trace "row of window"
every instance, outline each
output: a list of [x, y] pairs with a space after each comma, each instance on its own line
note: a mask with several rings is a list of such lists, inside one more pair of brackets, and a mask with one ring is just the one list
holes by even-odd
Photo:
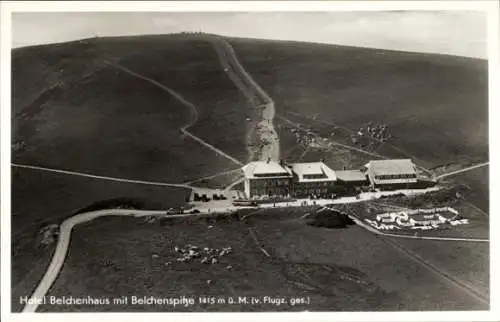
[[323, 174], [307, 174], [303, 175], [303, 178], [306, 179], [318, 179], [327, 178], [327, 176]]
[[326, 187], [335, 183], [333, 182], [323, 181], [325, 182], [308, 182], [296, 183], [295, 185], [299, 187], [309, 188], [320, 187]]
[[251, 191], [251, 195], [287, 195], [289, 194], [289, 190], [287, 189], [260, 189], [252, 188]]
[[264, 174], [254, 174], [255, 177], [282, 177], [289, 176], [289, 173], [268, 173]]
[[[254, 187], [258, 188], [269, 187], [275, 187], [288, 186], [292, 183], [288, 180], [284, 179], [278, 179], [274, 180], [252, 180], [251, 182], [251, 186]], [[304, 188], [327, 187], [335, 183], [332, 181], [324, 181], [322, 182], [306, 182], [294, 183], [294, 185], [300, 187]]]
[[400, 179], [416, 178], [416, 174], [399, 174], [395, 175], [377, 175], [376, 174], [375, 179], [383, 180]]
[[326, 193], [328, 190], [324, 188], [320, 189], [296, 189], [293, 191], [297, 194], [302, 194], [319, 193]]
[[251, 181], [251, 185], [254, 187], [267, 187], [284, 186], [288, 186], [290, 183], [290, 181], [286, 179], [275, 179], [273, 180], [253, 180]]

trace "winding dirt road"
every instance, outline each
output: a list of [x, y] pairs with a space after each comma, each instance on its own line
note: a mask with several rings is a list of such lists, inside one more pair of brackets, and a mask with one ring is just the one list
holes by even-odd
[[[115, 209], [108, 209], [97, 211], [84, 213], [76, 215], [65, 220], [60, 226], [59, 231], [58, 243], [50, 264], [42, 279], [22, 311], [24, 312], [35, 312], [39, 304], [38, 300], [43, 298], [53, 284], [59, 273], [65, 260], [67, 254], [71, 236], [71, 232], [74, 226], [81, 223], [90, 221], [101, 216], [137, 216], [165, 215], [167, 211], [146, 211]], [[196, 107], [176, 92], [164, 85], [143, 75], [137, 73], [121, 65], [106, 60], [105, 63], [133, 76], [149, 82], [157, 86], [166, 91], [190, 109], [191, 113], [191, 120], [179, 130], [184, 134], [188, 136], [210, 149], [232, 161], [240, 166], [244, 164], [238, 160], [189, 132], [188, 129], [198, 120], [198, 112]], [[70, 175], [80, 176], [104, 180], [141, 184], [152, 185], [187, 188], [191, 189], [196, 188], [187, 184], [178, 184], [127, 179], [89, 174], [80, 172], [29, 165], [11, 163], [13, 167], [24, 168]], [[174, 218], [179, 217], [200, 216], [197, 214], [180, 214], [168, 216]]]
[[[126, 216], [133, 217], [156, 216], [162, 216], [166, 215], [166, 211], [135, 210], [127, 209], [105, 209], [107, 210], [102, 210], [84, 213], [73, 216], [65, 220], [61, 225], [59, 229], [59, 233], [58, 242], [50, 264], [41, 281], [25, 306], [22, 312], [35, 312], [39, 305], [39, 301], [41, 301], [55, 281], [61, 269], [67, 255], [71, 237], [71, 231], [76, 225], [90, 221], [102, 216]], [[180, 218], [198, 216], [197, 214], [184, 214], [180, 215], [169, 215], [168, 218]]]
[[275, 115], [275, 104], [271, 97], [261, 88], [244, 68], [239, 61], [232, 46], [225, 39], [212, 37], [207, 39], [213, 46], [217, 53], [222, 66], [228, 76], [252, 104], [256, 108], [262, 109], [261, 118], [252, 131], [250, 131], [249, 136], [255, 131], [260, 147], [256, 155], [251, 151], [251, 159], [266, 160], [269, 158], [276, 161], [280, 159], [280, 140], [273, 123]]
[[[211, 42], [216, 50], [223, 68], [235, 84], [252, 103], [256, 107], [262, 108], [262, 118], [255, 128], [256, 133], [263, 146], [258, 155], [258, 160], [265, 160], [269, 157], [273, 160], [278, 160], [280, 156], [280, 145], [279, 138], [273, 124], [275, 113], [274, 102], [260, 87], [244, 69], [239, 62], [230, 44], [224, 40], [211, 38]], [[51, 262], [41, 281], [27, 303], [22, 312], [35, 312], [38, 307], [38, 300], [43, 298], [55, 281], [62, 267], [69, 249], [72, 229], [78, 224], [90, 221], [103, 216], [130, 216], [134, 217], [151, 216], [164, 216], [167, 211], [132, 210], [122, 209], [106, 209], [76, 215], [65, 220], [60, 226], [58, 242]], [[115, 63], [107, 62], [109, 64], [129, 74], [147, 81], [165, 90], [190, 109], [192, 117], [189, 123], [181, 128], [181, 132], [207, 147], [237, 164], [242, 165], [240, 161], [234, 158], [200, 138], [193, 135], [187, 129], [197, 121], [198, 115], [196, 107], [173, 90], [151, 79], [132, 71], [125, 67]], [[101, 176], [72, 171], [17, 164], [12, 164], [12, 166], [94, 178], [114, 181], [188, 188], [194, 188], [187, 184], [175, 184], [134, 180]], [[451, 282], [472, 294], [478, 299], [485, 300], [469, 287], [460, 284], [452, 278], [446, 278]], [[169, 215], [173, 218], [180, 217], [200, 216], [197, 214]], [[229, 188], [239, 183], [240, 179], [225, 189]], [[371, 231], [377, 234], [389, 235], [375, 231]], [[271, 256], [261, 248], [267, 257]], [[434, 270], [441, 275], [440, 270]], [[408, 253], [410, 257], [416, 255]], [[359, 225], [364, 224], [360, 221]]]

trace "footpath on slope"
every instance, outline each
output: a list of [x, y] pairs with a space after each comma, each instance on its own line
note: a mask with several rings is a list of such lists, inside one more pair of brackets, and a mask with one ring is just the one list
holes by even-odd
[[[279, 138], [273, 124], [275, 113], [274, 102], [255, 82], [240, 64], [231, 45], [224, 40], [218, 39], [212, 42], [217, 51], [222, 65], [235, 84], [241, 89], [245, 96], [250, 95], [254, 91], [258, 93], [264, 104], [255, 107], [263, 107], [262, 120], [256, 125], [256, 133], [263, 146], [259, 151], [258, 160], [265, 160], [269, 158], [278, 161], [280, 154]], [[41, 281], [22, 312], [35, 312], [39, 304], [39, 300], [45, 296], [59, 274], [67, 254], [72, 230], [75, 225], [103, 216], [132, 216], [137, 217], [144, 216], [165, 215], [165, 211], [130, 210], [118, 209], [108, 209], [75, 215], [65, 220], [60, 227], [58, 243], [50, 265]], [[195, 106], [167, 87], [155, 81], [119, 65], [107, 62], [110, 64], [130, 74], [148, 81], [162, 88], [167, 91], [191, 109], [193, 117], [190, 123], [181, 128], [182, 132], [204, 145], [234, 162], [242, 166], [242, 163], [187, 131], [188, 128], [196, 122], [197, 116], [197, 110]], [[32, 166], [14, 165], [15, 166], [36, 168], [42, 170], [82, 175], [81, 173]], [[150, 184], [145, 182], [115, 178], [89, 175], [83, 175], [103, 179]], [[182, 214], [178, 215], [171, 215], [168, 217], [177, 217], [200, 216], [197, 214]], [[158, 183], [164, 185], [190, 187], [184, 184], [172, 184]]]
[[[211, 41], [219, 56], [223, 68], [236, 85], [255, 107], [255, 100], [250, 89], [245, 85], [245, 81], [249, 83], [264, 101], [263, 106], [262, 120], [256, 125], [257, 133], [260, 143], [264, 145], [257, 157], [260, 161], [269, 158], [276, 160], [279, 159], [279, 139], [273, 125], [273, 120], [275, 116], [274, 102], [255, 82], [250, 75], [248, 75], [239, 62], [231, 45], [223, 39], [219, 39]], [[481, 294], [474, 289], [467, 285], [442, 272], [416, 255], [398, 245], [399, 249], [411, 258], [440, 276], [455, 286], [461, 289], [478, 300], [483, 303], [488, 303], [487, 299]], [[355, 222], [361, 226], [375, 234], [394, 237], [402, 237], [398, 235], [386, 234], [379, 231], [372, 230], [356, 218]], [[359, 152], [365, 153], [382, 158], [386, 158], [381, 155], [352, 147], [347, 145], [337, 144], [345, 148], [353, 149]], [[488, 240], [476, 239], [461, 239], [459, 241], [484, 242], [489, 242]], [[431, 238], [441, 240], [458, 241], [459, 239], [441, 238]], [[423, 171], [430, 174], [429, 170], [423, 167], [418, 167]], [[426, 237], [418, 239], [431, 239]], [[413, 235], [408, 238], [415, 238]], [[269, 255], [262, 249], [265, 254]]]
[[435, 179], [437, 180], [450, 176], [458, 174], [472, 170], [489, 165], [489, 161], [481, 163], [471, 166], [461, 169], [447, 173], [442, 174], [437, 176], [436, 177]]
[[187, 184], [180, 183], [180, 184], [175, 183], [171, 183], [151, 181], [137, 180], [97, 175], [87, 173], [67, 170], [57, 169], [38, 166], [13, 163], [11, 165], [12, 167], [22, 168], [43, 171], [56, 173], [70, 175], [85, 177], [96, 179], [120, 182], [149, 185], [160, 186], [174, 187], [192, 189], [198, 188]]
[[239, 61], [232, 46], [225, 40], [220, 38], [209, 37], [205, 39], [212, 44], [218, 56], [224, 70], [228, 76], [256, 109], [263, 109], [260, 118], [254, 128], [250, 130], [247, 139], [247, 146], [252, 145], [252, 135], [256, 136], [256, 143], [258, 149], [253, 149], [249, 148], [250, 160], [265, 160], [269, 159], [278, 161], [280, 157], [280, 142], [279, 137], [274, 126], [275, 108], [275, 104], [271, 97], [261, 88], [244, 68]]
[[182, 96], [170, 88], [152, 79], [140, 74], [133, 71], [124, 66], [112, 62], [106, 61], [106, 63], [131, 75], [147, 81], [157, 86], [166, 91], [173, 96], [183, 104], [189, 108], [192, 114], [192, 118], [190, 122], [181, 128], [180, 130], [183, 134], [188, 136], [208, 148], [212, 150], [218, 154], [241, 166], [244, 164], [235, 158], [229, 155], [223, 151], [189, 132], [188, 129], [190, 127], [197, 121], [198, 117], [198, 112], [196, 106], [182, 97]]
[[[67, 254], [72, 228], [77, 224], [89, 221], [101, 216], [119, 215], [122, 216], [138, 216], [165, 215], [166, 211], [135, 211], [119, 209], [107, 209], [98, 211], [85, 213], [76, 215], [67, 219], [60, 225], [58, 243], [50, 264], [44, 276], [25, 306], [22, 312], [35, 312], [40, 302], [54, 282], [58, 275], [61, 269]], [[189, 132], [188, 128], [192, 126], [198, 120], [198, 112], [195, 106], [173, 90], [156, 81], [145, 76], [137, 73], [121, 65], [106, 60], [106, 63], [131, 75], [147, 81], [161, 88], [166, 91], [190, 109], [192, 117], [189, 123], [185, 125], [180, 129], [182, 133], [186, 135], [219, 154], [239, 165], [243, 165], [240, 161], [230, 156], [224, 152]], [[126, 179], [95, 175], [80, 172], [48, 168], [37, 166], [11, 163], [12, 166], [17, 167], [80, 176], [114, 181], [153, 185], [177, 187], [195, 189], [197, 188], [186, 184], [176, 184]], [[185, 217], [192, 216], [201, 216], [198, 214], [179, 214], [177, 215], [169, 215], [169, 218]]]

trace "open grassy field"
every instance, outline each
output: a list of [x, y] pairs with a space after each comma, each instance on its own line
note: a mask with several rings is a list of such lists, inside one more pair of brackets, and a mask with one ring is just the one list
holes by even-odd
[[35, 286], [40, 280], [48, 265], [53, 250], [51, 246], [43, 247], [40, 243], [40, 229], [50, 224], [58, 224], [64, 219], [70, 216], [80, 209], [97, 201], [124, 197], [144, 199], [148, 204], [148, 208], [155, 209], [163, 209], [183, 205], [185, 199], [189, 194], [189, 190], [180, 188], [157, 187], [106, 181], [42, 172], [34, 170], [12, 168], [12, 287], [13, 303], [15, 304], [19, 296], [29, 296]]
[[[128, 179], [180, 183], [234, 169], [237, 165], [188, 137], [183, 137], [179, 130], [192, 119], [191, 111], [163, 89], [108, 65], [106, 61], [119, 63], [146, 77], [156, 80], [176, 91], [186, 99], [196, 105], [199, 120], [189, 131], [243, 162], [247, 159], [245, 144], [246, 120], [254, 111], [247, 108], [247, 102], [224, 72], [211, 45], [205, 42], [177, 36], [152, 36], [96, 39], [16, 49], [12, 53], [12, 162]], [[13, 296], [28, 295], [40, 278], [50, 257], [50, 249], [38, 249], [37, 235], [40, 228], [49, 223], [58, 223], [78, 209], [100, 200], [119, 197], [140, 197], [152, 202], [151, 206], [163, 208], [183, 204], [186, 191], [167, 188], [141, 186], [18, 169], [13, 169], [13, 236]], [[231, 177], [219, 179], [218, 184], [228, 184]]]
[[474, 169], [470, 171], [462, 173], [452, 177], [447, 178], [453, 181], [462, 183], [469, 187], [469, 192], [466, 199], [474, 205], [483, 211], [489, 214], [489, 166], [485, 166], [485, 167]]
[[[188, 100], [192, 100], [200, 110], [200, 118], [192, 132], [244, 161], [246, 152], [244, 144], [245, 122], [245, 102], [220, 66], [217, 58], [210, 45], [200, 46], [198, 42], [189, 40], [150, 39], [151, 44], [139, 60], [134, 38], [117, 40], [90, 41], [87, 45], [76, 43], [28, 48], [13, 52], [13, 108], [15, 117], [13, 121], [14, 161], [88, 172], [146, 180], [167, 180], [174, 182], [190, 180], [219, 171], [227, 170], [232, 164], [191, 139], [181, 137], [180, 128], [189, 122], [191, 117], [189, 109], [163, 90], [144, 80], [137, 78], [104, 64], [105, 60], [116, 61], [145, 76], [155, 79], [161, 74], [159, 81], [179, 92]], [[37, 64], [48, 64], [51, 68], [44, 74], [31, 75], [24, 69], [36, 69]], [[46, 89], [31, 89], [27, 83], [38, 82], [37, 76], [46, 79]], [[93, 69], [86, 73], [83, 69], [87, 61], [98, 61]], [[61, 75], [53, 81], [55, 88], [50, 89], [53, 69], [60, 70]], [[31, 95], [30, 91], [41, 91], [34, 100], [26, 102], [24, 97]], [[224, 132], [206, 128], [207, 124], [215, 125], [224, 128]], [[216, 136], [224, 137], [233, 142], [218, 142]], [[197, 54], [193, 56], [178, 54], [183, 50]], [[232, 120], [236, 114], [244, 120]], [[212, 81], [207, 88], [207, 78]], [[239, 152], [230, 147], [241, 148]], [[126, 51], [127, 46], [135, 49]], [[231, 128], [230, 123], [238, 123]]]
[[412, 240], [397, 240], [398, 244], [429, 262], [439, 269], [445, 272], [461, 282], [466, 284], [477, 292], [489, 298], [490, 281], [489, 262], [489, 243], [455, 242], [451, 243], [440, 241], [427, 241], [419, 242]]
[[245, 137], [249, 126], [247, 118], [253, 118], [257, 111], [251, 109], [244, 96], [224, 72], [214, 48], [207, 41], [179, 36], [150, 36], [146, 37], [117, 38], [116, 44], [105, 40], [101, 47], [114, 60], [127, 67], [161, 83], [173, 89], [197, 107], [200, 111], [198, 122], [189, 130], [194, 134], [206, 139], [209, 143], [220, 148], [243, 162], [247, 160], [247, 153], [245, 145]]
[[[84, 297], [143, 296], [261, 296], [309, 297], [310, 305], [197, 305], [174, 308], [178, 311], [372, 310], [465, 310], [486, 309], [486, 305], [413, 258], [407, 251], [483, 293], [488, 293], [488, 244], [439, 243], [417, 240], [396, 241], [375, 235], [356, 225], [340, 229], [312, 227], [299, 218], [309, 209], [267, 210], [244, 221], [186, 220], [148, 223], [132, 218], [101, 218], [74, 228], [69, 254], [60, 275], [47, 295]], [[122, 178], [177, 183], [210, 177], [196, 182], [219, 188], [238, 178], [239, 172], [211, 178], [215, 174], [234, 169], [238, 166], [182, 134], [178, 130], [192, 119], [189, 109], [159, 87], [105, 64], [106, 60], [117, 63], [173, 89], [198, 108], [198, 120], [188, 131], [243, 162], [247, 161], [246, 134], [256, 112], [224, 72], [209, 42], [178, 36], [149, 36], [96, 39], [13, 50], [13, 162], [32, 164]], [[368, 147], [367, 151], [390, 157], [410, 156], [424, 167], [488, 160], [487, 85], [486, 61], [467, 58], [321, 45], [239, 39], [230, 39], [240, 62], [276, 103], [278, 118], [274, 119], [281, 142], [282, 157], [288, 161], [317, 161], [322, 158], [332, 169], [356, 168], [377, 157], [336, 145], [325, 151], [299, 147], [284, 118], [307, 127], [322, 135], [329, 135], [335, 124], [343, 126], [331, 140], [348, 145], [350, 131], [370, 121], [387, 124], [394, 138], [382, 146]], [[54, 246], [39, 247], [39, 231], [44, 226], [57, 222], [96, 201], [124, 197], [144, 199], [152, 210], [182, 205], [189, 191], [67, 176], [13, 168], [12, 205], [12, 264], [13, 310], [20, 311], [18, 296], [28, 296], [45, 271]], [[452, 178], [472, 187], [461, 210], [472, 219], [470, 225], [452, 230], [460, 236], [488, 238], [488, 218], [474, 207], [487, 211], [487, 168], [480, 169]], [[175, 262], [173, 247], [188, 244], [211, 247], [232, 247], [234, 251], [217, 265]], [[173, 311], [173, 307], [115, 304], [103, 306], [41, 306], [40, 311]]]
[[[291, 130], [297, 127], [286, 121], [291, 121], [300, 126], [305, 128], [310, 127], [315, 134], [324, 138], [328, 138], [328, 142], [335, 143], [340, 143], [351, 146], [351, 143], [346, 140], [347, 135], [337, 132], [337, 137], [331, 137], [326, 126], [303, 118], [299, 118], [291, 114], [286, 120], [278, 117], [275, 121], [280, 138], [281, 150], [282, 159], [291, 160], [295, 162], [316, 162], [322, 159], [330, 167], [335, 170], [350, 169], [357, 169], [373, 159], [381, 159], [379, 157], [337, 145], [326, 148], [321, 148], [307, 147], [298, 143], [296, 138]], [[367, 152], [376, 152], [372, 150], [366, 149]]]
[[319, 45], [291, 42], [259, 41], [252, 39], [229, 39], [237, 55], [247, 70], [275, 101], [278, 114], [286, 115], [295, 112], [308, 116], [319, 115], [318, 120], [334, 122], [355, 130], [370, 121], [387, 124], [394, 137], [390, 143], [403, 149], [418, 160], [424, 166], [432, 166], [464, 159], [486, 160], [488, 156], [487, 89], [487, 61], [481, 60], [441, 55], [401, 52], [338, 46]]
[[[411, 239], [392, 237], [382, 237], [401, 248], [403, 252], [407, 252], [412, 256], [417, 257], [446, 274], [484, 298], [489, 298], [489, 257], [490, 251], [489, 242], [434, 240]], [[437, 207], [451, 206], [460, 212], [460, 218], [468, 218], [469, 224], [461, 225], [441, 229], [418, 232], [418, 236], [445, 238], [489, 239], [489, 218], [465, 200], [459, 200], [454, 202], [433, 205]], [[367, 218], [374, 220], [376, 214], [395, 210], [387, 207], [384, 212], [383, 202], [372, 202], [352, 205], [347, 207], [351, 213], [362, 219]], [[416, 231], [393, 230], [385, 233], [400, 235], [413, 235]], [[379, 207], [379, 211], [368, 213], [367, 209], [368, 205]], [[388, 199], [387, 204], [404, 206], [405, 202], [398, 202]], [[421, 208], [430, 208], [424, 206]]]
[[[200, 295], [217, 296], [236, 296], [309, 297], [310, 304], [293, 306], [285, 305], [196, 305], [185, 307], [146, 305], [126, 306], [122, 305], [74, 306], [42, 305], [40, 311], [210, 311], [214, 310], [231, 311], [329, 310], [423, 310], [479, 309], [485, 307], [417, 262], [415, 262], [374, 235], [357, 226], [340, 229], [332, 229], [309, 226], [300, 218], [308, 209], [294, 210], [268, 210], [239, 221], [192, 220], [170, 224], [162, 221], [148, 224], [129, 218], [108, 218], [82, 225], [75, 229], [70, 252], [61, 274], [48, 295], [57, 297], [68, 296], [79, 297], [88, 295], [94, 297], [135, 296], [175, 297], [182, 294], [196, 298]], [[222, 258], [219, 264], [208, 265], [197, 262], [185, 263], [176, 262], [175, 246], [181, 247], [190, 244], [202, 247], [232, 247], [233, 253]], [[262, 247], [271, 257], [264, 254]]]

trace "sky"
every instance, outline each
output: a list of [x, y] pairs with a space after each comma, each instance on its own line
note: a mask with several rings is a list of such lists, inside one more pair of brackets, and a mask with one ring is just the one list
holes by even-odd
[[18, 47], [67, 41], [98, 36], [110, 36], [175, 33], [185, 31], [201, 31], [229, 36], [314, 42], [406, 51], [447, 54], [480, 58], [487, 58], [487, 22], [485, 13], [470, 11], [380, 11], [376, 12], [222, 12], [206, 13], [186, 12], [182, 13], [100, 12], [44, 12], [36, 13], [24, 12], [12, 13], [12, 47]]

